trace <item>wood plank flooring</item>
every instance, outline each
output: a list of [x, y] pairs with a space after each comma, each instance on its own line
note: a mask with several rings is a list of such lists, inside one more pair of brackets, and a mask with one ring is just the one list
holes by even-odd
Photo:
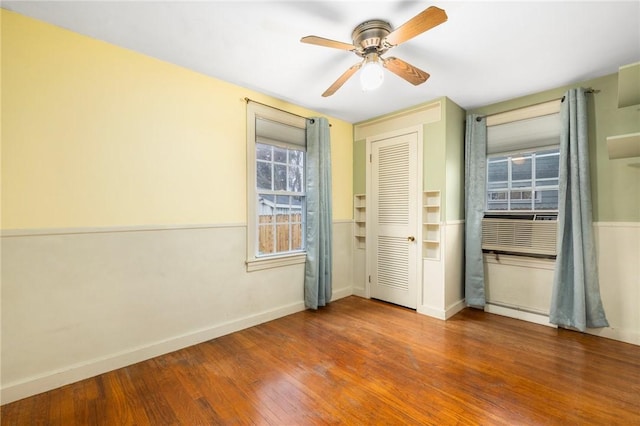
[[467, 308], [446, 323], [400, 307], [353, 296], [335, 302], [316, 312], [306, 311], [3, 406], [1, 425], [318, 425], [333, 424], [362, 425], [438, 425], [461, 424], [508, 425], [640, 425], [640, 347], [580, 333], [544, 327]]

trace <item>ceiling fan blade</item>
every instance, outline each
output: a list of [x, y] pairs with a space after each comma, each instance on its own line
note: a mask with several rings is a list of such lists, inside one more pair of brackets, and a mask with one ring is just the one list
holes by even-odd
[[351, 51], [355, 49], [353, 45], [346, 43], [328, 39], [316, 36], [307, 36], [300, 39], [302, 43], [312, 44], [321, 46], [334, 48], [338, 49]]
[[414, 85], [418, 85], [423, 83], [431, 76], [424, 71], [419, 69], [400, 59], [394, 57], [390, 57], [383, 60], [385, 68]]
[[448, 18], [444, 10], [441, 9], [434, 6], [431, 6], [408, 21], [386, 36], [385, 41], [392, 46], [396, 46], [442, 23], [446, 22]]
[[361, 68], [362, 64], [363, 63], [359, 63], [352, 66], [339, 77], [322, 95], [322, 97], [326, 97], [330, 96], [336, 92], [349, 78]]

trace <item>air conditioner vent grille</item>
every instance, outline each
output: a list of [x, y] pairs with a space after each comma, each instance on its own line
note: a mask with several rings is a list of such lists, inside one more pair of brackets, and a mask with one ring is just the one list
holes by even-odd
[[529, 220], [505, 218], [484, 218], [482, 222], [482, 249], [485, 250], [538, 255], [556, 255], [556, 241], [557, 221], [547, 218], [540, 220]]

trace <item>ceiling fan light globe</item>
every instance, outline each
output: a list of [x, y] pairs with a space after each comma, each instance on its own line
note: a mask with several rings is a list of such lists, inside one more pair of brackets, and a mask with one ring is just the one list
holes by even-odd
[[384, 71], [383, 67], [379, 61], [371, 61], [364, 64], [360, 71], [360, 78], [361, 86], [362, 90], [366, 92], [375, 90], [381, 86], [384, 80]]

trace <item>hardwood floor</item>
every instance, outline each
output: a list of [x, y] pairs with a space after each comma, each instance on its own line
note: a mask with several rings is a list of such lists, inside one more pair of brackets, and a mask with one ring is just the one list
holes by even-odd
[[172, 425], [255, 424], [288, 425], [343, 424], [355, 425], [384, 424], [446, 425], [450, 424], [567, 425], [603, 424], [640, 425], [640, 347], [580, 333], [546, 327], [468, 309], [446, 322], [433, 319], [400, 307], [353, 296], [335, 302], [316, 312], [306, 311], [3, 406], [1, 425]]

